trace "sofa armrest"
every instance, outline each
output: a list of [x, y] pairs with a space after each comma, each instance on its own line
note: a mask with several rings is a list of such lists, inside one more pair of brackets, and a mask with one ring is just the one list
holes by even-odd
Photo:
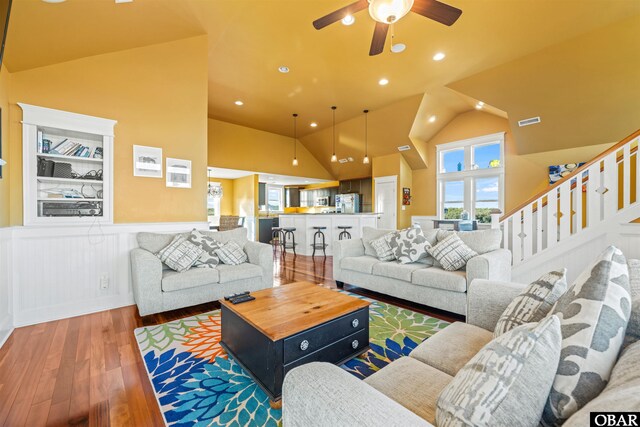
[[493, 331], [499, 318], [508, 305], [527, 285], [509, 282], [475, 279], [471, 283], [467, 293], [467, 323], [483, 328], [490, 331]]
[[466, 268], [468, 286], [474, 279], [484, 279], [498, 281], [511, 281], [511, 261], [512, 257], [510, 251], [506, 249], [499, 249], [475, 257], [468, 261]]
[[353, 239], [337, 240], [333, 242], [333, 276], [334, 280], [341, 281], [341, 260], [346, 257], [351, 257], [362, 256], [365, 254], [363, 240], [359, 238], [357, 239]]
[[343, 427], [361, 426], [378, 427], [432, 426], [431, 424], [351, 374], [336, 366], [328, 363], [313, 362], [296, 368], [289, 372], [285, 378], [283, 386], [283, 407], [282, 418], [284, 427], [322, 427], [326, 426]]
[[162, 290], [161, 286], [162, 278], [162, 263], [158, 257], [146, 250], [139, 248], [134, 248], [130, 254], [132, 282], [133, 294], [141, 316], [144, 316], [162, 311]]
[[273, 287], [273, 251], [272, 246], [264, 243], [249, 241], [244, 245], [244, 250], [248, 257], [250, 263], [259, 266], [262, 270], [262, 280], [265, 287]]

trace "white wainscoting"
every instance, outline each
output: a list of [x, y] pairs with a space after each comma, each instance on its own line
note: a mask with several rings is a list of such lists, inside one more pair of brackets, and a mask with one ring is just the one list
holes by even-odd
[[[11, 230], [11, 243], [12, 261], [10, 265], [10, 286], [13, 290], [13, 326], [17, 327], [85, 314], [134, 304], [130, 275], [129, 251], [137, 245], [135, 234], [142, 231], [166, 233], [188, 231], [193, 228], [208, 229], [207, 222], [190, 223], [156, 223], [69, 227], [16, 227]], [[108, 288], [102, 289], [100, 283], [103, 276], [108, 278]]]
[[594, 233], [583, 232], [567, 239], [563, 242], [523, 263], [513, 267], [512, 278], [514, 282], [525, 283], [530, 283], [545, 273], [556, 269], [567, 268], [567, 276], [570, 284], [574, 281], [581, 272], [585, 270], [602, 251], [609, 245], [614, 245], [623, 251], [626, 258], [640, 258], [640, 224], [628, 223], [621, 224], [607, 224], [606, 227], [602, 227]]
[[11, 266], [12, 255], [11, 250], [11, 242], [12, 228], [0, 228], [0, 348], [13, 331], [12, 305], [12, 298], [11, 275], [12, 271]]

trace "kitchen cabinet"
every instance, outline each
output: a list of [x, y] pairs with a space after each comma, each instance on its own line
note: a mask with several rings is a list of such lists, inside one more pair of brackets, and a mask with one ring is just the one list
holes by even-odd
[[301, 192], [299, 188], [295, 187], [286, 187], [285, 190], [285, 207], [301, 207]]
[[266, 204], [266, 184], [264, 183], [259, 183], [259, 201], [258, 205], [261, 206], [265, 206]]

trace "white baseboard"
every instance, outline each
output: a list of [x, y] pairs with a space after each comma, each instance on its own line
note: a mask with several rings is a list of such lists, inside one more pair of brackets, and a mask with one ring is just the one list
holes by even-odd
[[76, 302], [48, 307], [45, 309], [34, 309], [21, 311], [15, 315], [14, 320], [15, 327], [22, 327], [52, 321], [80, 316], [131, 305], [135, 303], [132, 293], [127, 295], [118, 295], [95, 299], [89, 302], [83, 302], [80, 306]]
[[14, 329], [12, 320], [11, 315], [6, 315], [0, 322], [0, 349], [10, 336]]

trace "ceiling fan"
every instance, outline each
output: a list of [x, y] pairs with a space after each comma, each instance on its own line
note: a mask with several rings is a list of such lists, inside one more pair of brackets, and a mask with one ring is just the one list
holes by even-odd
[[373, 37], [369, 53], [370, 56], [378, 55], [383, 51], [389, 25], [396, 22], [411, 11], [448, 26], [456, 22], [463, 11], [459, 9], [435, 0], [359, 0], [351, 4], [337, 10], [314, 21], [313, 26], [318, 30], [367, 8], [371, 17], [376, 21]]

